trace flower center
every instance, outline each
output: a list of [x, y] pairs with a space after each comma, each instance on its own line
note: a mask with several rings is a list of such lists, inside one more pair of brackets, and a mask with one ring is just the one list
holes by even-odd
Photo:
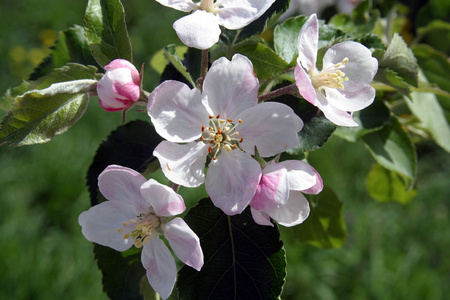
[[314, 87], [317, 88], [324, 86], [332, 88], [340, 88], [342, 91], [344, 88], [343, 82], [349, 80], [348, 77], [345, 77], [345, 73], [341, 71], [344, 66], [349, 60], [346, 56], [341, 62], [329, 67], [325, 69], [320, 72], [311, 74], [311, 80]]
[[201, 2], [199, 6], [199, 9], [202, 10], [209, 12], [215, 13], [216, 9], [214, 2], [214, 0], [201, 0]]
[[243, 122], [239, 119], [237, 123], [233, 124], [233, 120], [229, 119], [221, 119], [220, 115], [208, 117], [210, 120], [208, 129], [202, 126], [202, 135], [199, 140], [207, 144], [210, 144], [209, 153], [213, 153], [211, 157], [215, 160], [221, 149], [225, 149], [227, 151], [231, 151], [237, 148], [239, 143], [243, 142], [243, 138], [239, 138], [239, 132], [236, 131], [237, 126]]
[[152, 212], [148, 212], [150, 213], [140, 215], [133, 219], [128, 222], [123, 222], [122, 225], [124, 228], [117, 229], [117, 232], [120, 233], [126, 232], [123, 237], [125, 239], [131, 238], [134, 239], [134, 245], [138, 248], [142, 248], [143, 244], [148, 243], [150, 237], [155, 230], [158, 231], [161, 224], [160, 218]]

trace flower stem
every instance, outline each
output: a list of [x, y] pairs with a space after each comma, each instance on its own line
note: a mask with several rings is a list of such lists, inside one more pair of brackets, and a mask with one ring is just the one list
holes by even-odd
[[197, 85], [200, 90], [202, 90], [203, 82], [208, 70], [209, 54], [208, 50], [202, 50], [201, 65], [201, 73], [200, 77], [197, 81]]
[[291, 85], [275, 90], [259, 96], [258, 98], [260, 103], [280, 96], [283, 95], [288, 94], [296, 96], [298, 95], [298, 89], [296, 85], [295, 84], [291, 84]]

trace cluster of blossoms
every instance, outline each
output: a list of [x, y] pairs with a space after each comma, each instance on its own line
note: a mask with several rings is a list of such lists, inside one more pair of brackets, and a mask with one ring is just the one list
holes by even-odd
[[[323, 188], [322, 179], [316, 170], [305, 162], [296, 160], [278, 161], [279, 154], [299, 144], [298, 132], [303, 128], [303, 122], [289, 106], [276, 102], [260, 102], [258, 98], [259, 82], [254, 73], [251, 61], [243, 55], [235, 54], [231, 60], [223, 57], [213, 62], [202, 82], [202, 86], [192, 88], [181, 82], [170, 80], [163, 82], [148, 97], [147, 112], [158, 134], [165, 139], [154, 150], [153, 155], [158, 158], [163, 173], [175, 186], [197, 187], [203, 184], [212, 202], [227, 215], [240, 214], [249, 206], [255, 223], [266, 226], [273, 226], [271, 219], [284, 226], [293, 226], [301, 223], [308, 217], [310, 209], [304, 194], [318, 194]], [[79, 218], [83, 233], [88, 240], [123, 252], [133, 245], [142, 249], [142, 262], [151, 286], [165, 299], [171, 294], [176, 277], [175, 262], [169, 250], [158, 235], [164, 235], [174, 252], [182, 262], [198, 270], [203, 267], [203, 255], [198, 237], [178, 215], [186, 209], [183, 200], [174, 190], [151, 179], [147, 180], [136, 171], [112, 164], [100, 174], [98, 181], [100, 191], [107, 200], [82, 213]], [[358, 43], [349, 41], [334, 45], [324, 54], [322, 71], [316, 69], [319, 25], [316, 15], [312, 15], [303, 26], [298, 37], [298, 59], [294, 74], [299, 93], [305, 100], [318, 107], [330, 121], [343, 126], [357, 126], [351, 113], [362, 109], [374, 102], [375, 90], [369, 85], [377, 70], [377, 60], [372, 58], [370, 50]], [[157, 0], [160, 4], [191, 13], [174, 23], [174, 27], [181, 40], [188, 46], [206, 50], [218, 41], [221, 31], [220, 26], [230, 29], [241, 28], [262, 15], [274, 1], [242, 0], [203, 0], [198, 4], [188, 0]], [[127, 61], [118, 59], [105, 66], [106, 73], [98, 83], [97, 89], [101, 106], [108, 111], [126, 110], [141, 100], [141, 78], [135, 67]]]

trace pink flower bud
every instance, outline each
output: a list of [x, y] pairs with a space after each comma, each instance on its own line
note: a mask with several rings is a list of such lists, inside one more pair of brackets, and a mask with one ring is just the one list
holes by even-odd
[[135, 66], [128, 61], [123, 59], [114, 59], [111, 63], [104, 67], [106, 71], [104, 75], [99, 81], [97, 85], [97, 94], [98, 92], [100, 106], [107, 111], [118, 111], [126, 109], [132, 106], [140, 97], [140, 76], [138, 71]]

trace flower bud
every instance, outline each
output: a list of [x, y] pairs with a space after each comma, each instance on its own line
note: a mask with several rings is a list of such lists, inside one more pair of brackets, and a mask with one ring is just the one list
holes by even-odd
[[103, 68], [107, 71], [97, 84], [97, 93], [100, 99], [99, 100], [100, 106], [107, 111], [118, 111], [126, 109], [132, 106], [140, 97], [140, 76], [138, 71], [135, 66], [126, 60], [122, 59], [116, 59]]

